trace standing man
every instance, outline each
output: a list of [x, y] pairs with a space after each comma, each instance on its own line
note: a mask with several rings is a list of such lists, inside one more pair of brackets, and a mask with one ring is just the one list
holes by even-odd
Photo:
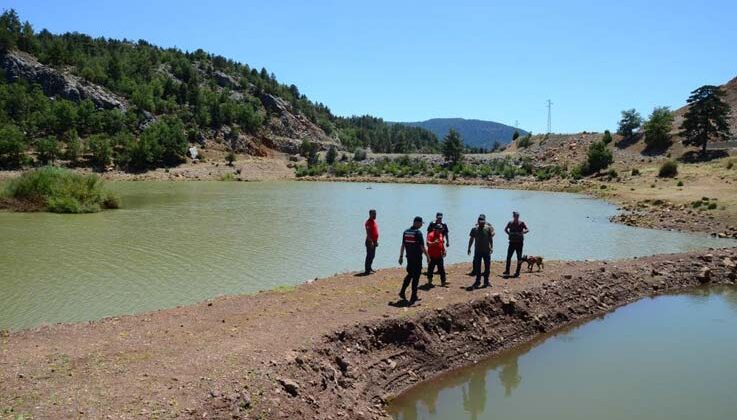
[[429, 257], [428, 269], [427, 273], [428, 281], [428, 285], [430, 288], [434, 287], [432, 283], [433, 274], [435, 267], [438, 267], [438, 272], [440, 275], [442, 288], [446, 286], [446, 273], [444, 267], [444, 258], [446, 254], [445, 245], [445, 241], [446, 239], [443, 233], [443, 228], [442, 224], [436, 223], [433, 231], [428, 233], [427, 240], [427, 250]]
[[440, 225], [442, 228], [442, 233], [444, 237], [445, 241], [445, 246], [448, 247], [450, 246], [449, 239], [449, 230], [447, 224], [443, 222], [443, 212], [437, 212], [435, 221], [429, 223], [427, 231], [428, 234], [435, 230], [436, 225]]
[[[468, 253], [470, 256], [471, 248], [475, 243], [473, 263], [473, 268], [476, 275], [476, 280], [468, 289], [474, 289], [479, 288], [482, 274], [484, 278], [484, 282], [483, 287], [489, 287], [490, 261], [493, 248], [493, 238], [495, 234], [493, 227], [486, 223], [486, 218], [484, 214], [480, 214], [478, 218], [477, 225], [471, 231], [468, 246]], [[484, 273], [481, 272], [481, 263], [482, 259], [484, 263]]]
[[372, 208], [369, 212], [369, 217], [365, 223], [366, 236], [365, 243], [366, 248], [365, 269], [364, 275], [369, 275], [376, 272], [372, 268], [372, 264], [375, 256], [376, 248], [378, 245], [379, 232], [376, 220], [376, 210]]
[[[443, 212], [437, 212], [435, 221], [429, 223], [427, 231], [428, 235], [435, 230], [435, 226], [440, 225], [442, 228], [442, 232], [445, 242], [445, 247], [450, 247], [449, 238], [449, 232], [447, 224], [443, 222]], [[438, 266], [438, 270], [440, 269]]]
[[411, 306], [418, 300], [417, 293], [422, 267], [422, 259], [423, 253], [429, 262], [429, 257], [425, 247], [424, 239], [420, 229], [423, 223], [422, 218], [418, 216], [414, 218], [413, 226], [403, 232], [402, 244], [400, 250], [399, 264], [402, 265], [405, 252], [407, 257], [407, 274], [405, 278], [399, 295], [402, 300], [406, 302], [406, 297], [405, 292], [411, 281], [412, 285], [412, 293], [408, 304]]
[[520, 273], [522, 253], [523, 250], [524, 236], [529, 230], [525, 223], [520, 220], [518, 211], [513, 211], [513, 220], [508, 223], [505, 228], [505, 233], [507, 233], [509, 238], [509, 242], [507, 255], [505, 272], [502, 274], [506, 277], [509, 277], [510, 266], [513, 253], [516, 253], [517, 263], [516, 271], [513, 277], [519, 277]]

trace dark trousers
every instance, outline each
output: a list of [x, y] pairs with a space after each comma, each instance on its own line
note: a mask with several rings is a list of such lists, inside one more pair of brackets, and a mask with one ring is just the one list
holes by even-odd
[[372, 264], [375, 257], [376, 250], [376, 246], [371, 242], [367, 240], [365, 244], [366, 246], [365, 270], [365, 272], [369, 273], [372, 269]]
[[413, 301], [417, 300], [417, 291], [422, 270], [422, 259], [407, 259], [407, 274], [404, 279], [400, 294], [404, 297], [407, 288], [411, 281], [412, 289], [411, 296], [410, 300]]
[[512, 254], [516, 253], [517, 263], [516, 271], [515, 275], [519, 275], [522, 262], [521, 262], [523, 246], [523, 242], [510, 242], [508, 248], [506, 260], [506, 265], [505, 274], [509, 274], [510, 267], [511, 263]]
[[[490, 266], [490, 253], [475, 253], [473, 260], [473, 270], [476, 275], [476, 279], [475, 283], [477, 286], [480, 282], [481, 276], [483, 275], [485, 284], [489, 282]], [[482, 274], [481, 268], [481, 264], [482, 260], [484, 263], [484, 270]]]
[[443, 256], [438, 258], [431, 258], [428, 267], [427, 275], [428, 279], [428, 283], [432, 284], [433, 273], [436, 266], [441, 279], [441, 284], [445, 285], [446, 281], [446, 273], [444, 267], [444, 260]]

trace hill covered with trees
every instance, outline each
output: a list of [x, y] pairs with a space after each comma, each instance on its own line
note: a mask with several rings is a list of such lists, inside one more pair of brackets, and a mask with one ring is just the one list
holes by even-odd
[[435, 118], [419, 122], [407, 122], [399, 123], [407, 126], [424, 128], [432, 132], [439, 138], [443, 138], [452, 129], [456, 130], [462, 137], [465, 145], [470, 148], [475, 148], [492, 149], [497, 142], [501, 145], [505, 145], [511, 142], [515, 131], [521, 136], [528, 134], [527, 131], [496, 122], [472, 119], [454, 118]]
[[325, 150], [332, 146], [351, 151], [359, 148], [369, 148], [376, 152], [431, 152], [439, 150], [437, 136], [424, 129], [392, 125], [372, 116], [336, 117], [325, 104], [310, 100], [295, 86], [282, 83], [265, 68], [258, 69], [200, 49], [190, 52], [155, 46], [143, 40], [136, 41], [96, 38], [78, 33], [53, 34], [46, 30], [36, 31], [29, 22], [22, 22], [14, 10], [8, 10], [0, 18], [0, 168], [14, 168], [62, 159], [73, 165], [115, 166], [128, 171], [175, 165], [183, 161], [191, 144], [265, 156], [271, 149], [294, 154], [305, 139]]

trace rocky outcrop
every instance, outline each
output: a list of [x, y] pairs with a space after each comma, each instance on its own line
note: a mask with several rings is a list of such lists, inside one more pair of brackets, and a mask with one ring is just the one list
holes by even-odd
[[317, 144], [321, 149], [325, 150], [332, 145], [338, 146], [338, 140], [327, 135], [324, 131], [303, 115], [294, 109], [290, 103], [279, 97], [269, 94], [261, 94], [260, 99], [269, 115], [264, 131], [265, 142], [268, 147], [287, 153], [297, 153], [303, 140], [307, 139]]
[[233, 77], [221, 71], [213, 71], [213, 77], [215, 81], [219, 86], [231, 89], [237, 89], [240, 87], [238, 81]]
[[40, 85], [46, 95], [63, 98], [76, 102], [86, 99], [91, 100], [97, 108], [127, 110], [127, 105], [124, 99], [95, 84], [90, 83], [79, 77], [63, 71], [58, 70], [40, 63], [31, 55], [18, 51], [11, 51], [0, 56], [0, 67], [9, 81], [25, 80]]

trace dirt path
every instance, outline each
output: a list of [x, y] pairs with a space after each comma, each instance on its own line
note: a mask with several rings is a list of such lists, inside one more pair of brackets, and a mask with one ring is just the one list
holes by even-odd
[[[347, 273], [286, 290], [265, 292], [252, 296], [227, 297], [187, 307], [71, 325], [59, 325], [3, 334], [0, 338], [0, 417], [13, 418], [22, 415], [38, 418], [167, 418], [186, 416], [201, 418], [374, 418], [384, 416], [383, 405], [390, 395], [447, 369], [464, 365], [534, 337], [539, 333], [593, 316], [646, 295], [692, 287], [702, 281], [734, 283], [736, 250], [720, 250], [705, 255], [692, 253], [613, 262], [547, 262], [545, 272], [525, 274], [520, 281], [493, 277], [493, 288], [469, 292], [462, 288], [470, 283], [468, 263], [449, 267], [450, 287], [422, 292], [420, 306], [407, 308], [393, 306], [403, 270], [391, 268], [365, 278]], [[501, 272], [500, 263], [494, 263], [492, 273]]]

